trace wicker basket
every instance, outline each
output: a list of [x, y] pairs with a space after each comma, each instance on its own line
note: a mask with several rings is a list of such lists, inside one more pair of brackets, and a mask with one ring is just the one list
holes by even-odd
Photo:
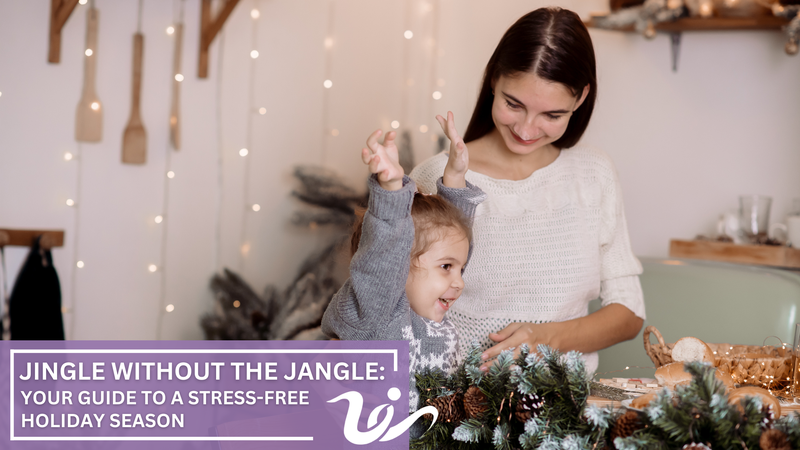
[[[706, 343], [717, 356], [715, 364], [722, 372], [730, 373], [734, 383], [760, 386], [773, 390], [781, 390], [790, 384], [791, 370], [791, 354], [789, 349], [779, 347], [767, 346], [739, 345]], [[673, 343], [667, 344], [658, 330], [652, 326], [647, 326], [643, 334], [645, 351], [657, 368], [673, 362], [672, 355]], [[656, 336], [659, 344], [651, 344], [650, 339], [651, 332]]]

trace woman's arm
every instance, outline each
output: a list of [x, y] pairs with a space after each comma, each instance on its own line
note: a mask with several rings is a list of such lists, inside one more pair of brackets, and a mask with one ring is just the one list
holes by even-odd
[[[482, 359], [489, 361], [499, 355], [502, 350], [514, 347], [516, 353], [523, 343], [527, 343], [534, 351], [539, 344], [544, 344], [564, 352], [575, 350], [585, 353], [595, 352], [620, 342], [636, 337], [644, 321], [623, 305], [612, 303], [587, 316], [562, 322], [556, 322], [540, 324], [524, 323], [512, 323], [497, 333], [491, 333], [489, 337], [498, 344], [485, 351], [482, 355]], [[488, 362], [481, 367], [488, 370]]]

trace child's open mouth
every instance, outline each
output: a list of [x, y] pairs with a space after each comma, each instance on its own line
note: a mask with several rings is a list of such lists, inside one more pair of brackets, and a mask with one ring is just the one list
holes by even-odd
[[455, 301], [455, 299], [450, 299], [440, 298], [438, 299], [440, 303], [445, 310], [449, 309], [449, 308]]

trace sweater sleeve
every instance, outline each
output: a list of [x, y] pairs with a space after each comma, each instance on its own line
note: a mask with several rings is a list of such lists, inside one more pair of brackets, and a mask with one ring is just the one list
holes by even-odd
[[365, 215], [358, 249], [350, 262], [350, 277], [333, 298], [323, 317], [322, 330], [326, 335], [348, 340], [368, 340], [377, 339], [390, 333], [395, 336], [400, 330], [388, 330], [387, 326], [403, 307], [402, 302], [405, 297], [405, 288], [410, 266], [410, 253], [414, 239], [414, 226], [410, 213], [416, 185], [407, 175], [403, 180], [403, 187], [396, 191], [383, 190], [374, 175], [368, 180], [370, 195], [368, 209]]
[[437, 194], [444, 198], [461, 210], [465, 217], [467, 217], [471, 225], [473, 220], [477, 206], [487, 198], [487, 195], [478, 187], [468, 181], [465, 188], [451, 188], [444, 185], [442, 177], [440, 177], [436, 180]]
[[601, 281], [600, 298], [603, 306], [614, 303], [624, 305], [642, 320], [646, 318], [643, 294], [639, 278], [642, 268], [640, 263], [633, 253], [630, 242], [624, 210], [621, 188], [616, 172], [612, 165], [613, 180], [603, 192], [600, 257], [601, 267]]

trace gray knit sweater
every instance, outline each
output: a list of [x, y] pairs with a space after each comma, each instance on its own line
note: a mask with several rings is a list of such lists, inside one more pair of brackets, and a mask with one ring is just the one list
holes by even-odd
[[[333, 298], [322, 319], [322, 330], [326, 335], [346, 340], [410, 340], [410, 410], [416, 410], [419, 398], [415, 386], [415, 373], [425, 368], [439, 369], [449, 375], [457, 368], [458, 339], [455, 328], [446, 317], [439, 323], [420, 316], [412, 310], [405, 292], [405, 286], [410, 268], [410, 254], [414, 241], [414, 224], [410, 213], [416, 185], [408, 176], [404, 176], [402, 188], [396, 191], [383, 190], [374, 175], [369, 180], [370, 195], [368, 209], [365, 215], [359, 247], [350, 264], [350, 277]], [[449, 188], [443, 185], [441, 178], [437, 182], [438, 194], [459, 208], [471, 220], [478, 204], [487, 197], [482, 190], [468, 182], [466, 188]]]

